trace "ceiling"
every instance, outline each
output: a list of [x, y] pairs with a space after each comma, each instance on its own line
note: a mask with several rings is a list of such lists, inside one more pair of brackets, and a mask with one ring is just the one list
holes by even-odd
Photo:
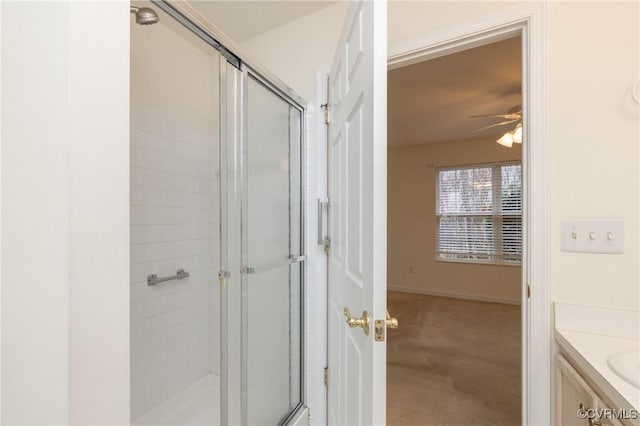
[[485, 114], [505, 114], [511, 108], [521, 104], [521, 37], [516, 37], [389, 71], [388, 78], [388, 142], [390, 146], [414, 145], [492, 137], [498, 138], [508, 130], [512, 130], [515, 124], [474, 132], [479, 128], [504, 121], [498, 118], [467, 118], [472, 115]]
[[312, 0], [278, 1], [246, 1], [242, 0], [228, 1], [213, 1], [197, 0], [190, 3], [211, 22], [237, 43], [241, 43], [257, 35], [314, 12], [335, 3], [335, 1], [316, 1]]

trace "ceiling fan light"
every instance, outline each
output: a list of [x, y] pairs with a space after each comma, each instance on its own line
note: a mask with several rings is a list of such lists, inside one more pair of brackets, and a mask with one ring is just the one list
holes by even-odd
[[514, 138], [511, 132], [507, 132], [495, 142], [506, 147], [512, 147], [514, 140]]
[[522, 125], [523, 124], [519, 123], [516, 128], [513, 132], [513, 142], [516, 143], [521, 144], [522, 142], [522, 136], [523, 132]]

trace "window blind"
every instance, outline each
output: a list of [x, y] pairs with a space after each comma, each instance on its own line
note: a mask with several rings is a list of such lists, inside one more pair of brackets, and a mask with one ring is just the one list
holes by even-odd
[[437, 230], [437, 257], [442, 260], [467, 261], [485, 263], [520, 263], [522, 250], [522, 198], [521, 167], [519, 163], [487, 165], [437, 169], [437, 197], [436, 208]]

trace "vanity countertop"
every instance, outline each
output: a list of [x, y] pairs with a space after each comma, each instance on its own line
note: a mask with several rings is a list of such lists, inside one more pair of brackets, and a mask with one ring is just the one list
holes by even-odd
[[555, 338], [560, 347], [601, 390], [617, 408], [640, 410], [640, 390], [612, 370], [607, 361], [610, 356], [617, 353], [636, 351], [640, 350], [640, 312], [631, 310], [590, 307], [560, 303], [555, 303]]

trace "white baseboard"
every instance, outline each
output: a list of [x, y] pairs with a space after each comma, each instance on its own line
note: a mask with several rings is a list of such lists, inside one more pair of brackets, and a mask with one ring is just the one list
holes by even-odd
[[415, 294], [419, 294], [442, 297], [488, 302], [515, 305], [520, 305], [521, 303], [519, 299], [512, 299], [489, 296], [465, 294], [446, 292], [428, 290], [428, 289], [407, 288], [401, 287], [388, 286], [387, 290], [390, 291]]

